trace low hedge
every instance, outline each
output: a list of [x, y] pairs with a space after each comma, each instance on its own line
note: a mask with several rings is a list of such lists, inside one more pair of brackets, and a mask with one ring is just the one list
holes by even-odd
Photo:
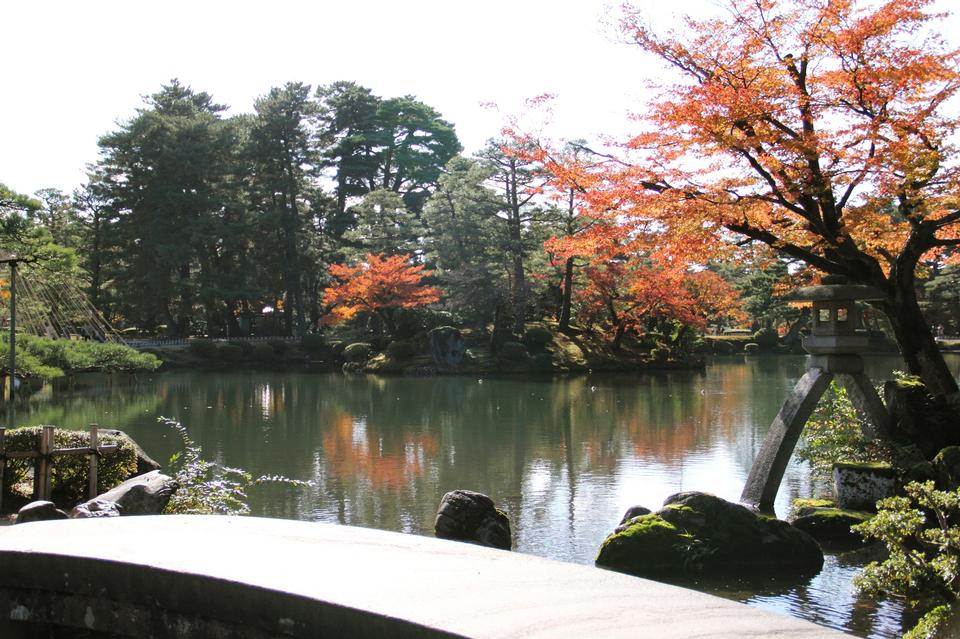
[[543, 326], [531, 326], [524, 332], [522, 340], [530, 354], [539, 354], [544, 352], [553, 339], [553, 336], [549, 329]]
[[[87, 499], [89, 463], [89, 457], [85, 455], [54, 456], [51, 474], [51, 486], [52, 500], [59, 506], [69, 508]], [[98, 437], [99, 444], [117, 444], [118, 448], [101, 456], [98, 466], [98, 494], [114, 487], [137, 472], [137, 456], [134, 442], [127, 437], [103, 434]], [[37, 450], [42, 426], [11, 429], [5, 432], [4, 452], [15, 452]], [[29, 480], [36, 459], [8, 459], [3, 476], [4, 495], [11, 495], [14, 487]], [[52, 445], [55, 449], [89, 447], [89, 432], [59, 429], [55, 429]], [[27, 494], [33, 493], [31, 484]]]

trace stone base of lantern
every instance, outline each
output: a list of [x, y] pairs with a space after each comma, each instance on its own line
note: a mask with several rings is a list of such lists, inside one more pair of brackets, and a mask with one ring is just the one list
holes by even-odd
[[774, 501], [786, 467], [802, 431], [822, 395], [834, 378], [843, 385], [856, 409], [868, 425], [864, 434], [869, 438], [877, 437], [876, 429], [885, 430], [889, 416], [872, 383], [863, 371], [863, 360], [859, 355], [841, 354], [814, 354], [807, 358], [807, 371], [784, 402], [769, 430], [752, 467], [740, 499], [742, 503], [761, 511], [772, 512]]

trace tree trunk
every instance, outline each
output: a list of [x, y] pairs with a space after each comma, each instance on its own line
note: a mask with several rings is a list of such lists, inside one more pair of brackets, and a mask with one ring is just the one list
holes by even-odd
[[566, 260], [565, 267], [559, 324], [559, 331], [565, 332], [569, 331], [571, 310], [572, 286], [573, 281], [574, 261], [574, 257], [570, 257]]
[[782, 339], [782, 343], [785, 345], [792, 345], [800, 340], [800, 331], [807, 323], [810, 317], [811, 312], [809, 306], [802, 309], [800, 314], [796, 321], [791, 324], [787, 332]]
[[886, 302], [884, 310], [889, 319], [908, 372], [920, 377], [931, 394], [943, 396], [948, 396], [958, 392], [958, 386], [939, 349], [932, 332], [926, 322], [912, 289], [904, 290], [896, 290], [896, 297]]
[[620, 352], [622, 341], [626, 331], [624, 322], [620, 322], [616, 324], [616, 329], [614, 338], [611, 344], [612, 349], [616, 352]]

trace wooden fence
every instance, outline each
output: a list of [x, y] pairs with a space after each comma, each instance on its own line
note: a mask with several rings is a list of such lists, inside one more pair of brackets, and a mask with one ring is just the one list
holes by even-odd
[[0, 428], [0, 511], [2, 511], [3, 483], [7, 460], [12, 459], [34, 459], [34, 500], [49, 500], [51, 495], [51, 473], [54, 457], [84, 455], [89, 456], [89, 471], [88, 494], [91, 499], [97, 496], [98, 460], [101, 453], [116, 451], [118, 444], [98, 444], [98, 426], [93, 424], [89, 426], [90, 446], [82, 447], [57, 449], [53, 447], [55, 426], [43, 426], [38, 435], [35, 449], [26, 451], [5, 451], [5, 428]]

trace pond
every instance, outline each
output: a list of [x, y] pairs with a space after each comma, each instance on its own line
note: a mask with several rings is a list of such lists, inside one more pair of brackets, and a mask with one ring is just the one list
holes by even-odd
[[[431, 536], [437, 506], [444, 492], [461, 487], [489, 494], [512, 521], [516, 551], [590, 565], [601, 542], [629, 506], [640, 504], [656, 510], [668, 495], [683, 490], [704, 490], [736, 502], [769, 424], [803, 370], [803, 357], [784, 357], [718, 358], [701, 371], [618, 375], [584, 375], [551, 379], [454, 377], [405, 378], [257, 372], [168, 372], [144, 378], [134, 385], [93, 384], [72, 392], [45, 390], [18, 410], [19, 422], [81, 428], [91, 423], [126, 431], [161, 463], [180, 448], [178, 435], [156, 421], [159, 415], [180, 419], [208, 459], [248, 470], [255, 475], [276, 474], [313, 482], [310, 487], [262, 486], [250, 495], [254, 515], [340, 523]], [[823, 572], [801, 584], [701, 584], [710, 591], [865, 636], [894, 637], [901, 633], [899, 604], [858, 600], [849, 581], [858, 568], [829, 556]], [[787, 516], [792, 498], [811, 495], [809, 468], [793, 460], [789, 466], [776, 505], [779, 516]], [[868, 373], [877, 381], [901, 366], [896, 358], [867, 358]], [[948, 360], [956, 375], [960, 370], [960, 355]]]

